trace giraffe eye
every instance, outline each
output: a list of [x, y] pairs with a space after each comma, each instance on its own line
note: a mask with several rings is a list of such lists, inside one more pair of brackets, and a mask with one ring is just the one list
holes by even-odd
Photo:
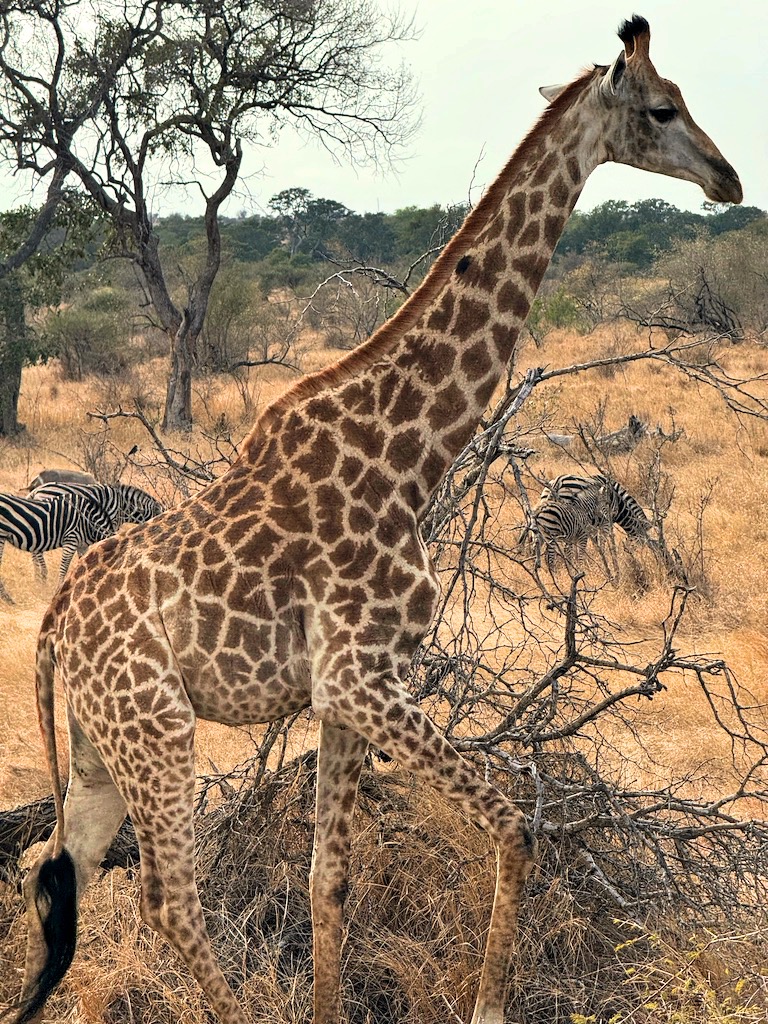
[[672, 121], [677, 114], [677, 110], [673, 107], [649, 108], [649, 114], [653, 120], [660, 124], [667, 124]]

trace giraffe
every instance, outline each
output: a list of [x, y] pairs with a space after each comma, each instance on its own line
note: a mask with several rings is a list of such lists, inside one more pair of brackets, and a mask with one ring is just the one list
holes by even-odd
[[[550, 104], [408, 301], [378, 332], [335, 364], [298, 382], [263, 412], [230, 470], [195, 497], [152, 521], [92, 547], [67, 579], [44, 617], [37, 652], [36, 681], [42, 734], [54, 785], [57, 829], [24, 881], [28, 926], [26, 966], [17, 1022], [34, 1021], [74, 956], [77, 901], [128, 810], [133, 820], [141, 852], [141, 911], [146, 922], [165, 936], [186, 962], [222, 1023], [245, 1024], [247, 1017], [213, 956], [195, 883], [193, 843], [194, 737], [196, 718], [226, 723], [263, 723], [311, 706], [319, 722], [315, 836], [310, 881], [313, 931], [315, 1024], [338, 1024], [341, 1015], [340, 952], [350, 844], [350, 821], [365, 751], [373, 743], [486, 829], [497, 851], [496, 886], [473, 1024], [502, 1024], [521, 890], [535, 857], [535, 840], [516, 806], [461, 758], [406, 690], [402, 680], [436, 607], [439, 586], [419, 531], [419, 516], [458, 452], [469, 441], [502, 374], [563, 227], [591, 170], [609, 159], [696, 182], [713, 201], [741, 202], [738, 175], [690, 116], [677, 86], [659, 77], [649, 58], [649, 23], [636, 15], [618, 30], [624, 47], [611, 66], [594, 66], [566, 87], [543, 90]], [[64, 803], [58, 782], [53, 714], [54, 669], [65, 689], [71, 778]]]

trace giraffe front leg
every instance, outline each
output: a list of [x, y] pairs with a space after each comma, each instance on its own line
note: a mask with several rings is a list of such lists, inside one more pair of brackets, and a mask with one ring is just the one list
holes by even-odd
[[521, 890], [535, 859], [535, 841], [522, 814], [507, 797], [491, 785], [460, 756], [415, 701], [393, 677], [375, 676], [344, 687], [344, 698], [338, 701], [326, 700], [325, 716], [333, 715], [336, 724], [348, 724], [411, 772], [421, 781], [428, 784], [488, 831], [495, 845], [497, 857], [497, 882], [482, 974], [472, 1024], [503, 1024], [509, 969], [514, 950]]
[[359, 776], [368, 744], [366, 739], [350, 729], [338, 728], [322, 722], [318, 752], [316, 816], [310, 888], [313, 931], [314, 993], [314, 1024], [338, 1024], [341, 1012], [340, 967], [344, 903], [347, 895], [351, 828], [350, 822], [356, 798]]

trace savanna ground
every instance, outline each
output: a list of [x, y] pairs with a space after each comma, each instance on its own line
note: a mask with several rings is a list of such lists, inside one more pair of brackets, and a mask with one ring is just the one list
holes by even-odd
[[[736, 417], [713, 390], [666, 366], [645, 362], [559, 378], [534, 390], [514, 422], [518, 444], [535, 449], [520, 468], [532, 504], [544, 480], [566, 472], [595, 471], [580, 441], [563, 449], [542, 433], [572, 434], [585, 423], [598, 434], [619, 428], [634, 414], [649, 424], [651, 433], [631, 453], [610, 456], [611, 472], [647, 507], [657, 467], [670, 505], [665, 521], [666, 540], [687, 560], [695, 587], [675, 642], [691, 653], [724, 658], [758, 729], [768, 705], [768, 520], [768, 420]], [[349, 934], [343, 967], [347, 1013], [355, 1022], [442, 1022], [468, 1019], [477, 983], [493, 881], [493, 861], [484, 835], [400, 774], [396, 765], [377, 763], [363, 776], [348, 914]], [[685, 920], [638, 920], [620, 904], [603, 903], [600, 927], [566, 884], [534, 871], [525, 905], [513, 986], [524, 993], [527, 1020], [681, 1023], [764, 1021], [768, 1000], [762, 920], [736, 931], [716, 921], [692, 929]], [[310, 1016], [311, 968], [307, 881], [312, 825], [311, 761], [287, 775], [278, 774], [228, 818], [223, 831], [207, 829], [201, 840], [200, 871], [214, 944], [253, 1021], [305, 1022]], [[166, 945], [140, 923], [135, 872], [117, 869], [98, 876], [84, 900], [79, 955], [48, 1010], [50, 1021], [204, 1022], [213, 1019], [197, 988]], [[94, 421], [87, 413], [130, 404], [137, 394], [150, 413], [161, 405], [165, 364], [144, 362], [118, 383], [62, 381], [55, 364], [26, 370], [19, 418], [28, 426], [24, 441], [0, 447], [0, 491], [17, 491], [45, 465], [95, 467], [94, 458], [141, 448], [122, 478], [153, 490], [169, 504], [183, 496], [155, 461], [144, 428], [134, 420]], [[683, 671], [650, 700], [636, 698], [631, 709], [632, 730], [622, 733], [622, 719], [608, 720], [600, 744], [586, 743], [625, 784], [639, 790], [683, 778], [686, 791], [706, 804], [739, 787], [741, 765], [731, 736], [717, 725], [704, 690]], [[2, 575], [17, 604], [0, 607], [0, 808], [26, 803], [50, 792], [38, 737], [32, 676], [36, 634], [56, 577], [57, 557], [49, 557], [49, 583], [35, 581], [29, 556], [6, 548]], [[619, 625], [630, 643], [650, 650], [670, 609], [671, 579], [653, 559], [619, 542], [620, 574], [611, 580], [593, 554], [585, 576], [595, 612]], [[256, 412], [296, 379], [287, 369], [269, 366], [237, 385], [227, 376], [197, 383], [193, 448], [204, 459], [244, 436]], [[554, 332], [541, 350], [523, 346], [516, 368], [568, 365], [646, 343], [631, 330], [609, 327], [585, 337]], [[9, 931], [0, 953], [0, 1002], [12, 999], [19, 983], [25, 930], [16, 878], [0, 883], [0, 932]], [[199, 772], [227, 771], [246, 761], [265, 732], [199, 723]], [[515, 550], [524, 516], [511, 468], [498, 466], [488, 499], [495, 543]], [[768, 351], [746, 341], [723, 354], [729, 370], [746, 377], [768, 372]], [[283, 761], [312, 748], [316, 725], [304, 714], [291, 726]], [[336, 356], [332, 350], [317, 348], [304, 352], [302, 369], [317, 369]], [[742, 815], [766, 817], [756, 799], [740, 809]], [[65, 771], [66, 742], [59, 710], [61, 772]], [[521, 593], [531, 581], [522, 569], [512, 582]], [[523, 1002], [514, 998], [510, 1020], [521, 1019]], [[537, 653], [545, 669], [549, 651]]]

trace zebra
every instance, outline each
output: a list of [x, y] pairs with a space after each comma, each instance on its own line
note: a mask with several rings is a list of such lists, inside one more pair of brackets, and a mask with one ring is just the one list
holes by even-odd
[[558, 545], [573, 553], [573, 560], [577, 563], [585, 559], [588, 540], [596, 538], [602, 531], [610, 534], [612, 526], [616, 524], [633, 539], [645, 539], [651, 524], [638, 502], [623, 486], [603, 474], [596, 474], [588, 477], [566, 474], [548, 482], [542, 492], [537, 505], [532, 508], [530, 522], [523, 534], [532, 537], [536, 545], [537, 567], [542, 546], [546, 548], [547, 566], [550, 574], [554, 575], [554, 558]]
[[[83, 513], [83, 508], [64, 494], [50, 495], [47, 500], [41, 501], [16, 495], [0, 494], [0, 563], [6, 542], [19, 549], [30, 551], [42, 557], [42, 552], [63, 547], [61, 578], [63, 578], [76, 550], [81, 550], [108, 535], [100, 522]], [[11, 596], [0, 579], [0, 599], [13, 604]]]
[[[36, 567], [44, 579], [47, 574], [42, 552], [59, 547], [64, 548], [58, 580], [63, 580], [76, 550], [81, 554], [89, 545], [114, 533], [124, 524], [146, 522], [163, 511], [163, 505], [141, 488], [123, 484], [113, 486], [99, 484], [85, 485], [49, 483], [37, 488], [26, 498], [0, 494], [0, 562], [5, 541], [18, 548], [32, 552]], [[0, 598], [10, 602], [10, 596], [0, 580]]]
[[143, 523], [164, 511], [163, 505], [147, 492], [137, 487], [120, 483], [115, 485], [90, 484], [47, 483], [34, 489], [28, 496], [34, 500], [46, 501], [50, 496], [63, 495], [78, 504], [99, 522], [109, 536], [126, 523]]

